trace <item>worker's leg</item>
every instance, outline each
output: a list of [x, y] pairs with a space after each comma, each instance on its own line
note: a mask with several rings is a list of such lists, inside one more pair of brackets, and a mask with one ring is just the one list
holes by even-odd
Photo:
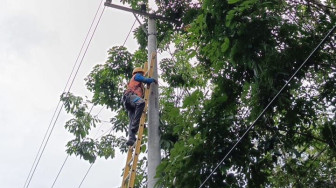
[[132, 106], [135, 110], [134, 109], [134, 114], [132, 122], [131, 129], [133, 132], [137, 132], [138, 131], [140, 119], [145, 106], [145, 102], [144, 99], [143, 99], [138, 96], [134, 94], [130, 96], [130, 102]]
[[132, 123], [132, 131], [137, 132], [139, 127], [139, 123], [145, 106], [145, 102], [143, 98], [138, 97], [134, 103], [135, 103], [135, 111]]
[[131, 116], [129, 116], [130, 118], [129, 135], [130, 133], [129, 141], [128, 139], [127, 145], [133, 145], [136, 139], [136, 137], [135, 136], [138, 130], [139, 126], [140, 119], [145, 106], [145, 101], [141, 98], [138, 96], [134, 94], [135, 95], [130, 95], [129, 102], [133, 110]]
[[132, 123], [134, 118], [135, 110], [136, 109], [132, 109], [128, 110], [129, 123], [128, 132], [129, 140], [136, 140], [135, 136], [136, 135], [132, 133], [132, 128], [131, 130], [132, 126]]

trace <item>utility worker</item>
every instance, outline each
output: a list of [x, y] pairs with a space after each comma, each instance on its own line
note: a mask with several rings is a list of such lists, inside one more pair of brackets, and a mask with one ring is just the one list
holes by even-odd
[[129, 146], [132, 146], [136, 140], [135, 134], [137, 133], [139, 126], [140, 119], [145, 106], [145, 100], [143, 99], [144, 95], [144, 88], [143, 83], [151, 84], [153, 82], [157, 84], [156, 80], [152, 78], [147, 78], [142, 75], [144, 75], [144, 71], [141, 67], [137, 67], [133, 70], [132, 75], [133, 75], [129, 83], [128, 84], [127, 89], [124, 93], [123, 98], [123, 104], [127, 111], [128, 111], [129, 121], [129, 127], [128, 131], [129, 137], [128, 141], [125, 143]]

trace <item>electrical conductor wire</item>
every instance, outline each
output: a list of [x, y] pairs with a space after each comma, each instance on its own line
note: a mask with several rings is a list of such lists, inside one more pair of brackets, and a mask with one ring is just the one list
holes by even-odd
[[80, 188], [82, 184], [86, 178], [88, 174], [94, 163], [92, 163], [86, 173], [79, 186], [77, 187]]
[[[77, 187], [80, 188], [82, 184], [86, 178], [92, 167], [94, 163], [92, 163], [84, 176], [79, 186]], [[109, 133], [107, 134], [111, 134], [111, 133], [113, 129], [113, 127], [112, 127], [109, 129], [104, 133], [102, 133], [104, 134], [99, 137], [103, 137], [108, 131]]]
[[135, 20], [126, 38], [122, 46], [125, 46], [126, 41], [127, 41], [132, 30], [136, 22], [136, 20]]
[[[59, 116], [61, 111], [63, 107], [63, 103], [61, 106], [55, 120], [51, 130], [47, 138], [47, 135], [49, 131], [58, 108], [61, 101], [59, 100], [58, 104], [52, 117], [51, 121], [43, 139], [43, 140], [36, 156], [33, 164], [31, 168], [25, 183], [23, 187], [28, 187], [30, 183], [38, 165], [42, 155], [48, 142]], [[102, 0], [98, 8], [93, 21], [91, 24], [90, 28], [82, 45], [81, 49], [73, 67], [65, 87], [63, 93], [66, 91], [66, 87], [68, 86], [70, 79], [73, 73], [79, 58], [89, 34], [94, 22], [96, 19], [97, 14], [103, 1], [104, 0]], [[68, 92], [69, 92], [72, 86], [77, 75], [79, 69], [82, 63], [84, 57], [91, 42], [93, 36], [99, 23], [101, 18], [102, 13], [93, 32], [89, 42], [82, 58], [70, 86], [69, 85]], [[45, 140], [46, 137], [47, 139], [44, 146], [41, 152], [41, 149]], [[104, 7], [103, 12], [105, 8], [106, 7]]]
[[[126, 41], [127, 41], [132, 30], [136, 22], [136, 20], [135, 20], [126, 38], [122, 46], [125, 46]], [[98, 114], [97, 115], [97, 116], [101, 113], [104, 108], [104, 105], [100, 110]]]
[[[63, 162], [63, 163], [59, 171], [58, 172], [58, 173], [51, 187], [52, 188], [53, 188], [60, 174], [64, 167], [64, 166], [68, 159], [69, 155], [70, 154], [68, 154], [64, 161]], [[93, 105], [90, 110], [89, 113], [90, 114], [94, 106], [95, 105]]]
[[[52, 185], [53, 188], [60, 174], [64, 167], [64, 166], [68, 159], [69, 155], [67, 155], [67, 156], [63, 162], [63, 163], [54, 181]], [[136, 20], [135, 20], [130, 30], [127, 35], [125, 40], [122, 46], [126, 46], [125, 45], [130, 35], [130, 33], [131, 33], [136, 22]], [[84, 181], [90, 170], [93, 164], [91, 164], [91, 165], [87, 171], [79, 186], [80, 187]], [[104, 107], [102, 107], [98, 113], [97, 116], [101, 113]], [[110, 134], [112, 130], [112, 127], [109, 133]], [[101, 2], [102, 4], [102, 1]], [[105, 7], [104, 8], [105, 10]], [[96, 14], [97, 16], [97, 13]], [[91, 111], [90, 112], [91, 114]]]
[[284, 89], [293, 79], [296, 75], [311, 57], [317, 50], [326, 40], [333, 31], [335, 30], [336, 26], [336, 24], [328, 33], [324, 38], [310, 54], [306, 59], [294, 73], [290, 78], [279, 91], [273, 98], [259, 115], [254, 121], [251, 126], [249, 126], [247, 130], [244, 133], [232, 147], [229, 151], [224, 157], [218, 164], [210, 174], [203, 182], [199, 187], [200, 188], [204, 185], [207, 181], [214, 173], [217, 169], [224, 161], [229, 155], [236, 147], [239, 143], [251, 129], [255, 126], [256, 122], [260, 119], [261, 115], [262, 117], [266, 111], [274, 101]]
[[[92, 163], [87, 171], [80, 184], [79, 186], [80, 188], [82, 184], [86, 178], [92, 167], [94, 163]], [[127, 40], [128, 39], [131, 32], [132, 31], [134, 26], [136, 22], [136, 20], [135, 20], [126, 38], [123, 44], [123, 46], [124, 46]], [[110, 135], [113, 129], [113, 127], [112, 127], [109, 132]], [[100, 113], [102, 109], [101, 109], [99, 113], [98, 114]], [[102, 135], [103, 136], [105, 133]]]

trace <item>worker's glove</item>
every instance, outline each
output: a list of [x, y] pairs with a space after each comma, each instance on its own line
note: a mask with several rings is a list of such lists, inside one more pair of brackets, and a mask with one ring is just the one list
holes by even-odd
[[155, 79], [153, 79], [155, 84], [158, 84], [158, 81]]

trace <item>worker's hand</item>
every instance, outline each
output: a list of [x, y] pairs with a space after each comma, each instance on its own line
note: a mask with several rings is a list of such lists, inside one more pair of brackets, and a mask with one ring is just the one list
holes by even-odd
[[155, 78], [154, 80], [154, 83], [157, 84], [158, 84], [158, 82]]

